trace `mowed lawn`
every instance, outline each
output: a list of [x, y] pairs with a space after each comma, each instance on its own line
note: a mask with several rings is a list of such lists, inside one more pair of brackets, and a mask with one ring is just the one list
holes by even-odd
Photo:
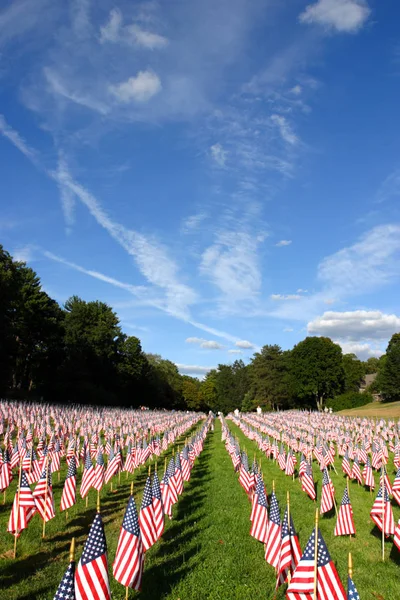
[[[208, 434], [203, 452], [195, 463], [191, 479], [174, 510], [174, 519], [166, 522], [166, 530], [161, 541], [147, 553], [142, 592], [130, 592], [129, 597], [141, 600], [270, 600], [274, 599], [275, 577], [274, 569], [265, 563], [262, 544], [250, 537], [250, 504], [238, 481], [229, 456], [221, 440], [221, 425], [216, 420], [215, 431]], [[4, 597], [11, 600], [51, 600], [68, 562], [68, 552], [71, 536], [77, 537], [77, 561], [95, 512], [95, 493], [91, 491], [88, 510], [82, 500], [70, 511], [69, 523], [58, 511], [64, 476], [63, 472], [60, 483], [55, 482], [57, 516], [47, 524], [48, 537], [41, 539], [42, 522], [37, 515], [18, 541], [18, 557], [15, 561], [7, 557], [13, 545], [13, 537], [5, 532], [16, 484], [8, 491], [6, 505], [0, 507], [0, 584]], [[386, 543], [387, 561], [381, 563], [381, 539], [368, 515], [375, 496], [351, 483], [350, 488], [357, 531], [356, 539], [334, 538], [335, 516], [321, 518], [321, 529], [344, 583], [347, 575], [347, 553], [351, 549], [354, 559], [354, 575], [362, 600], [400, 600], [399, 570], [400, 553], [390, 555], [392, 544]], [[312, 530], [316, 505], [301, 491], [299, 480], [294, 482], [283, 474], [275, 463], [268, 460], [233, 424], [228, 424], [248, 453], [252, 461], [254, 452], [261, 461], [268, 493], [272, 490], [272, 480], [276, 481], [276, 492], [283, 514], [287, 489], [291, 494], [292, 514], [303, 548]], [[116, 548], [120, 526], [129, 493], [131, 476], [127, 481], [123, 473], [116, 493], [103, 491], [102, 509], [108, 545], [110, 571]], [[147, 470], [135, 474], [135, 498], [139, 507]], [[345, 483], [338, 460], [336, 465], [339, 475], [332, 474], [339, 502]], [[110, 576], [113, 598], [123, 600], [126, 591]], [[282, 587], [276, 596], [277, 600], [285, 598]], [[320, 492], [320, 477], [315, 466], [314, 471]], [[400, 510], [396, 506], [395, 517], [400, 518]]]
[[395, 418], [400, 418], [400, 402], [382, 403], [384, 402], [373, 402], [357, 408], [344, 410], [336, 413], [344, 416], [361, 417], [373, 417], [377, 418], [381, 417], [386, 419]]

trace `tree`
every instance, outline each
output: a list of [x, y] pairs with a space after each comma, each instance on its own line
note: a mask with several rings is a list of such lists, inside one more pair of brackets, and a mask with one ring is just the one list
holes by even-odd
[[365, 374], [373, 374], [378, 372], [380, 365], [380, 359], [376, 357], [370, 357], [369, 359], [362, 364], [364, 364]]
[[292, 383], [295, 392], [302, 405], [309, 406], [316, 406], [321, 411], [325, 400], [344, 390], [344, 371], [342, 361], [342, 352], [341, 347], [325, 337], [308, 337], [296, 345], [291, 352], [290, 366]]
[[153, 368], [152, 375], [152, 381], [159, 401], [158, 406], [162, 406], [166, 408], [184, 408], [184, 403], [182, 393], [182, 379], [177, 367], [171, 360], [163, 359], [160, 355], [154, 354], [146, 354], [147, 359]]
[[251, 385], [250, 392], [254, 400], [254, 404], [274, 409], [274, 407], [288, 407], [290, 396], [289, 367], [290, 353], [282, 351], [281, 347], [277, 345], [265, 345], [260, 352], [255, 353], [252, 362], [250, 369], [250, 375]]
[[382, 369], [379, 374], [377, 384], [385, 400], [392, 401], [400, 399], [400, 333], [396, 333], [392, 337], [388, 345], [384, 362]]
[[356, 391], [355, 392], [359, 391], [360, 385], [362, 381], [365, 374], [365, 364], [357, 358], [356, 354], [345, 354], [342, 359], [343, 363], [344, 375], [344, 392]]
[[203, 410], [205, 407], [202, 396], [201, 391], [201, 382], [196, 378], [185, 375], [182, 378], [182, 395], [186, 405], [189, 410]]
[[201, 382], [200, 393], [204, 405], [214, 412], [217, 412], [218, 408], [217, 407], [218, 401], [216, 380], [217, 376], [217, 371], [214, 369], [207, 373], [205, 379]]
[[135, 406], [151, 404], [153, 397], [151, 392], [150, 377], [151, 367], [142, 349], [140, 341], [137, 337], [131, 336], [124, 338], [119, 348], [119, 359], [118, 363], [119, 385], [120, 394], [124, 404]]

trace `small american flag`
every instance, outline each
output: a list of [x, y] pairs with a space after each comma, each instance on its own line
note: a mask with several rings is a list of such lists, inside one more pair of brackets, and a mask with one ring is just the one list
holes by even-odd
[[394, 538], [394, 543], [400, 552], [400, 518], [395, 529]]
[[147, 477], [143, 494], [141, 507], [139, 517], [139, 524], [143, 542], [144, 550], [147, 550], [157, 542], [157, 535], [154, 520], [154, 510], [152, 500], [152, 490], [150, 477]]
[[262, 543], [266, 543], [268, 539], [267, 531], [268, 527], [268, 507], [264, 484], [261, 477], [259, 475], [258, 478], [255, 495], [254, 510], [252, 516], [252, 525], [250, 531], [250, 535]]
[[281, 523], [279, 505], [274, 490], [271, 495], [269, 520], [268, 531], [268, 538], [265, 547], [265, 560], [276, 569], [278, 567], [280, 550], [281, 536]]
[[375, 488], [375, 483], [370, 460], [369, 456], [368, 455], [362, 474], [364, 479], [365, 485], [373, 489]]
[[334, 532], [334, 536], [350, 535], [355, 534], [355, 528], [353, 520], [353, 512], [350, 500], [348, 493], [347, 487], [346, 486], [343, 496], [337, 519], [337, 520]]
[[393, 535], [395, 530], [393, 513], [389, 497], [385, 485], [379, 487], [379, 491], [370, 513], [371, 518], [380, 530], [384, 529], [384, 533], [386, 536]]
[[[399, 467], [395, 478], [393, 483], [392, 490], [393, 497], [400, 506], [400, 467]], [[0, 487], [1, 489], [1, 484]]]
[[15, 495], [13, 505], [8, 524], [7, 531], [19, 537], [20, 532], [27, 527], [31, 519], [37, 511], [36, 503], [26, 477], [25, 471], [22, 470], [20, 486]]
[[350, 474], [351, 479], [356, 479], [362, 486], [363, 481], [362, 480], [362, 476], [359, 464], [359, 461], [357, 457], [355, 457], [354, 462], [352, 467], [351, 476]]
[[[331, 558], [326, 545], [319, 530], [318, 531], [317, 554], [317, 596], [318, 600], [346, 600], [346, 593], [340, 580], [335, 566]], [[305, 548], [303, 555], [294, 572], [286, 594], [287, 600], [314, 600], [315, 538], [316, 533], [314, 529]]]
[[153, 477], [152, 488], [152, 501], [154, 512], [154, 523], [157, 536], [157, 540], [161, 537], [164, 531], [164, 511], [162, 501], [161, 491], [160, 484], [157, 473], [155, 472]]
[[321, 514], [328, 512], [333, 508], [334, 502], [334, 490], [332, 482], [330, 478], [326, 466], [323, 471], [322, 491], [321, 498], [321, 506], [320, 510]]
[[89, 452], [86, 455], [83, 475], [80, 488], [80, 494], [83, 499], [88, 493], [94, 482], [95, 474], [94, 468], [91, 460]]
[[144, 550], [142, 542], [137, 512], [135, 502], [133, 496], [130, 496], [124, 517], [120, 533], [113, 569], [114, 578], [122, 585], [140, 591], [144, 562]]
[[277, 575], [277, 580], [276, 587], [286, 582], [289, 572], [293, 573], [297, 565], [301, 558], [301, 550], [297, 534], [290, 514], [290, 529], [288, 522], [288, 509], [286, 509], [282, 526], [281, 535], [281, 542]]
[[312, 471], [311, 465], [306, 460], [306, 469], [304, 473], [301, 478], [302, 490], [306, 492], [312, 500], [316, 500], [316, 495], [315, 488]]
[[100, 449], [97, 454], [96, 464], [94, 468], [94, 477], [93, 488], [97, 490], [97, 491], [101, 491], [105, 481], [105, 468], [103, 455]]
[[53, 600], [75, 600], [76, 596], [75, 595], [74, 583], [75, 573], [75, 561], [71, 561], [60, 583], [56, 593]]
[[351, 469], [349, 459], [348, 449], [346, 452], [343, 458], [342, 465], [342, 469], [345, 474], [350, 477], [351, 477]]
[[62, 511], [67, 510], [75, 504], [76, 500], [76, 461], [75, 456], [71, 456], [70, 462], [62, 494], [61, 501], [60, 510]]
[[101, 516], [98, 512], [95, 517], [85, 544], [83, 552], [76, 571], [75, 580], [75, 590], [76, 600], [110, 600], [111, 596], [109, 583], [107, 561], [107, 551], [106, 540]]

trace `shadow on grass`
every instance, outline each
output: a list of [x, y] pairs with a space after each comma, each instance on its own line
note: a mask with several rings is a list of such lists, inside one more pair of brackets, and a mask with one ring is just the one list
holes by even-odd
[[176, 584], [184, 579], [201, 559], [197, 533], [205, 530], [207, 515], [206, 505], [207, 495], [202, 487], [210, 478], [209, 460], [211, 455], [209, 448], [211, 439], [207, 437], [204, 449], [193, 469], [190, 482], [185, 485], [185, 492], [178, 503], [171, 527], [165, 532], [162, 543], [152, 555], [155, 564], [145, 569], [142, 582], [142, 590], [139, 595], [140, 600], [161, 600]]

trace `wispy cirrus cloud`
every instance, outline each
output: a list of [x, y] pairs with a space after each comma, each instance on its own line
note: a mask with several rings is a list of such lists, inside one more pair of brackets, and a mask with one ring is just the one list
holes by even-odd
[[299, 17], [300, 23], [311, 24], [316, 24], [328, 29], [335, 30], [341, 33], [355, 33], [359, 31], [366, 22], [371, 12], [366, 0], [317, 0], [317, 2], [308, 5]]
[[224, 346], [218, 342], [214, 340], [207, 340], [203, 338], [191, 337], [190, 337], [185, 340], [186, 343], [192, 344], [199, 345], [200, 348], [207, 349], [217, 350], [225, 348], [224, 347]]
[[123, 16], [120, 9], [115, 8], [110, 11], [107, 23], [100, 27], [100, 43], [118, 43], [137, 46], [152, 50], [163, 48], [168, 45], [168, 39], [157, 33], [144, 29], [137, 23], [132, 23], [128, 25], [123, 25]]
[[274, 245], [278, 247], [283, 247], [288, 246], [292, 244], [292, 240], [281, 240]]

